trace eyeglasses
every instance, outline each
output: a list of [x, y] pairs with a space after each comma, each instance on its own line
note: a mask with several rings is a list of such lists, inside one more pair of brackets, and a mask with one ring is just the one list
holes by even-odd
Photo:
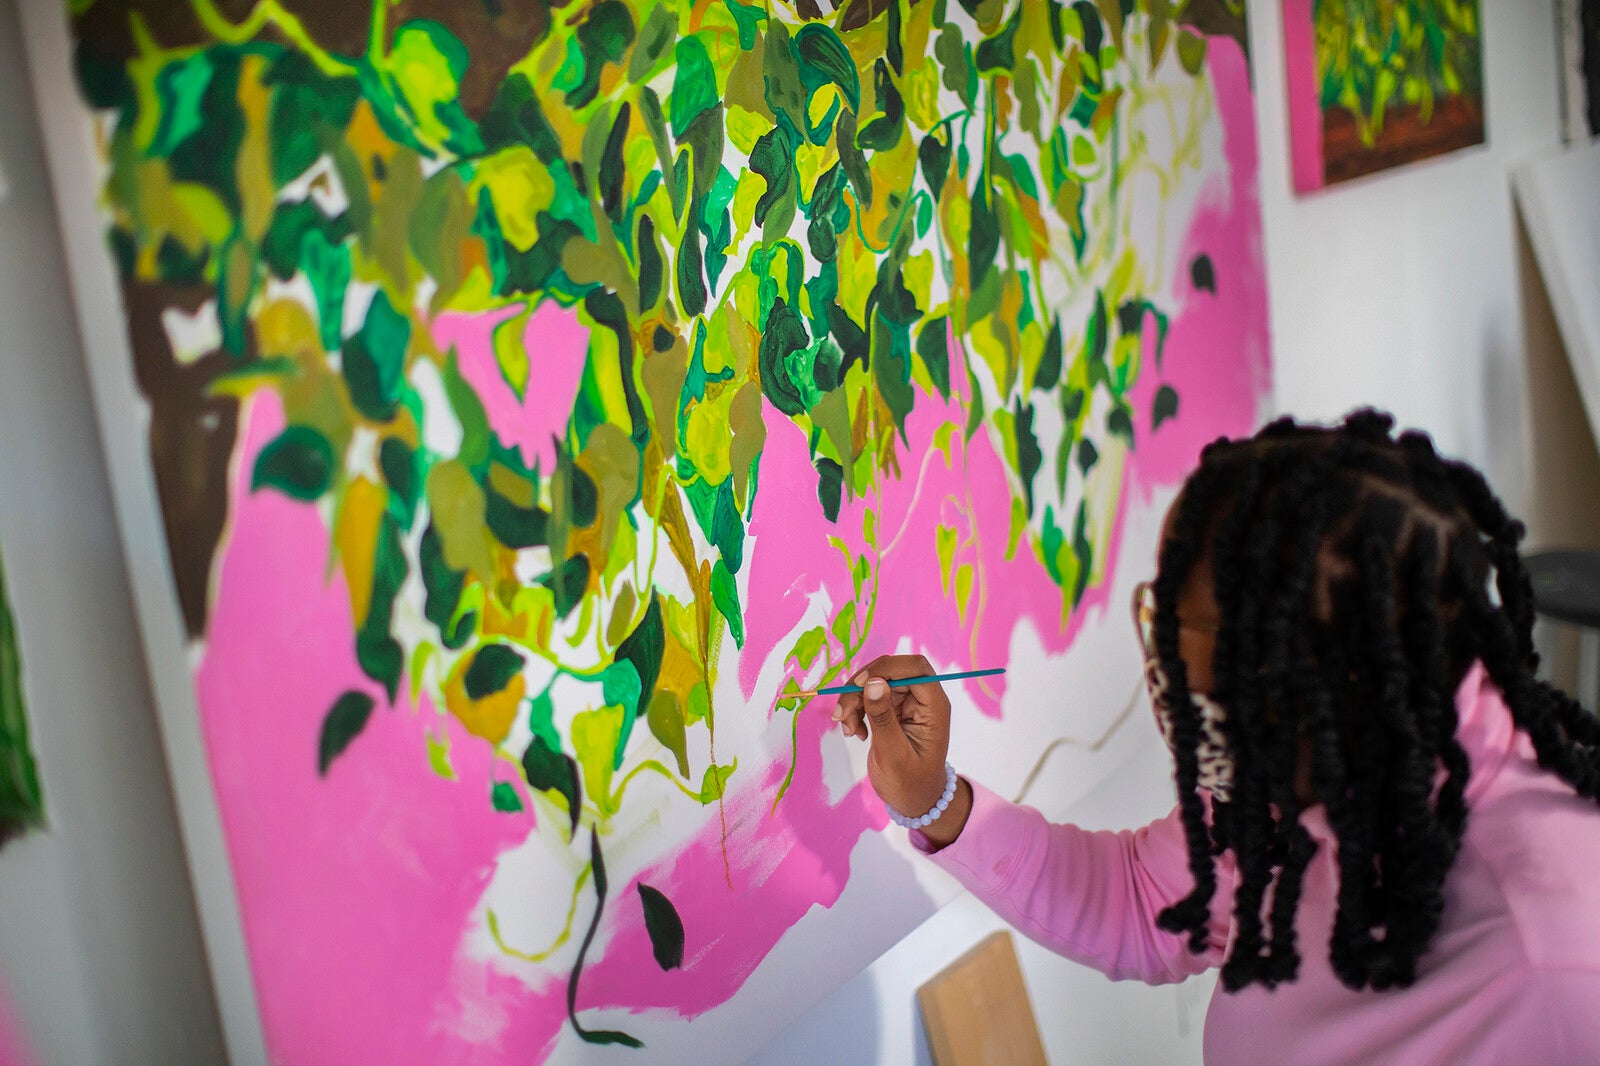
[[[1154, 630], [1156, 615], [1156, 602], [1152, 581], [1141, 581], [1133, 588], [1132, 611], [1136, 633], [1146, 661], [1151, 662], [1158, 660]], [[1179, 621], [1180, 628], [1195, 632], [1214, 633], [1219, 630], [1216, 625]]]

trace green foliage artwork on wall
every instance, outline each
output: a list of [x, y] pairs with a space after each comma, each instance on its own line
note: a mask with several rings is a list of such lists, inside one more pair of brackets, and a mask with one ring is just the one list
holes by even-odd
[[[473, 832], [508, 833], [557, 867], [524, 910], [557, 917], [536, 944], [525, 919], [472, 898], [472, 929], [584, 1042], [633, 1044], [632, 1034], [583, 1024], [581, 979], [597, 950], [607, 1002], [641, 1010], [658, 999], [626, 982], [691, 971], [684, 1017], [724, 1001], [808, 906], [837, 900], [843, 881], [820, 859], [747, 926], [751, 944], [707, 955], [705, 919], [734, 905], [686, 880], [687, 858], [715, 868], [714, 889], [767, 901], [728, 840], [823, 833], [807, 846], [844, 864], [867, 823], [802, 764], [802, 688], [828, 683], [870, 650], [911, 633], [946, 660], [1005, 656], [1024, 618], [1056, 654], [1112, 573], [1128, 469], [1161, 429], [1165, 480], [1198, 444], [1182, 434], [1246, 429], [1264, 387], [1265, 341], [1242, 5], [1226, 0], [911, 0], [508, 3], [81, 0], [73, 4], [77, 73], [104, 165], [103, 203], [139, 388], [151, 407], [149, 447], [212, 766], [237, 874], [246, 934], [256, 946], [307, 920], [283, 871], [335, 869], [303, 832], [267, 833], [261, 811], [322, 819], [358, 780], [375, 796], [391, 706], [421, 709], [430, 787], [474, 788]], [[292, 1047], [302, 981], [262, 948], [252, 960], [273, 1046]], [[1174, 377], [1175, 280], [1217, 312], [1189, 343], [1230, 373]], [[307, 706], [318, 724], [290, 738], [298, 779], [262, 770], [293, 709]], [[363, 918], [390, 885], [362, 892], [331, 873], [319, 909], [346, 898]], [[634, 933], [650, 942], [645, 977], [606, 975]], [[704, 822], [719, 834], [709, 852], [661, 828]], [[337, 608], [293, 585], [303, 571], [338, 589]], [[273, 665], [268, 715], [244, 713], [259, 696], [263, 663]], [[1190, 247], [1201, 216], [1232, 245]], [[918, 588], [923, 607], [883, 585], [897, 550], [899, 589]], [[1245, 131], [1217, 132], [1224, 105]]]

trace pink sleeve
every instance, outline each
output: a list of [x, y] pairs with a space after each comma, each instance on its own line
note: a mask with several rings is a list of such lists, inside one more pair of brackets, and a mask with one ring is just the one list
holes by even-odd
[[1007, 802], [973, 783], [974, 804], [958, 840], [935, 852], [924, 834], [913, 830], [912, 843], [949, 872], [1011, 925], [1045, 947], [1117, 979], [1136, 979], [1153, 984], [1176, 982], [1220, 964], [1225, 954], [1232, 884], [1226, 868], [1220, 870], [1207, 951], [1191, 954], [1185, 939], [1163, 931], [1155, 924], [1159, 912], [1192, 890], [1182, 823], [1176, 807], [1168, 816], [1136, 831], [1090, 832], [1071, 825], [1048, 823], [1039, 811]]

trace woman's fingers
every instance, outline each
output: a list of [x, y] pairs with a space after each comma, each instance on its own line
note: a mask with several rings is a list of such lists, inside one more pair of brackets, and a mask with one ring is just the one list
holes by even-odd
[[[840, 697], [832, 716], [834, 720], [841, 723], [841, 731], [846, 736], [856, 736], [863, 741], [867, 741], [867, 733], [864, 722], [864, 709], [861, 693], [851, 693]], [[864, 668], [851, 675], [850, 684], [862, 685], [869, 676], [868, 670]]]

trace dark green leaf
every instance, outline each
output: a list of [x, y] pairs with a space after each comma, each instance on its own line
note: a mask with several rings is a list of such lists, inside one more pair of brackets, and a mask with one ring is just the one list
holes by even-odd
[[520, 674], [525, 664], [524, 656], [513, 647], [503, 644], [486, 644], [477, 651], [465, 674], [463, 681], [465, 692], [470, 699], [477, 700], [504, 690], [514, 677]]
[[588, 105], [597, 93], [602, 69], [606, 63], [620, 63], [635, 38], [635, 25], [627, 6], [619, 0], [604, 0], [594, 6], [586, 20], [578, 26], [575, 37], [584, 61], [583, 77], [579, 84], [565, 95], [568, 105], [574, 109], [580, 109]]
[[656, 239], [656, 231], [654, 221], [648, 213], [642, 213], [639, 224], [636, 251], [639, 279], [639, 300], [641, 312], [654, 308], [660, 296], [663, 270], [663, 261]]
[[640, 881], [637, 886], [641, 900], [646, 928], [649, 935], [655, 960], [664, 971], [682, 967], [685, 943], [685, 931], [680, 917], [673, 905], [664, 894]]
[[794, 38], [800, 75], [808, 97], [830, 82], [838, 87], [843, 94], [851, 111], [860, 111], [860, 83], [854, 59], [837, 33], [825, 24], [813, 22], [801, 28]]
[[541, 736], [534, 734], [520, 761], [530, 788], [539, 791], [555, 791], [566, 798], [569, 807], [572, 835], [577, 831], [581, 811], [577, 764], [570, 756], [552, 749]]
[[786, 362], [788, 356], [809, 346], [810, 341], [801, 315], [779, 297], [773, 304], [766, 319], [759, 350], [759, 366], [763, 392], [778, 410], [789, 416], [801, 414], [806, 408], [800, 393], [790, 377]]
[[1032, 428], [1035, 410], [1031, 404], [1024, 405], [1019, 396], [1014, 403], [1014, 430], [1019, 467], [1018, 472], [1023, 485], [1029, 514], [1034, 512], [1034, 480], [1043, 460], [1043, 454]]
[[781, 129], [775, 128], [758, 139], [750, 154], [750, 169], [766, 180], [766, 189], [758, 200], [755, 208], [754, 219], [757, 225], [764, 225], [769, 212], [787, 196], [792, 196], [791, 187], [794, 170], [793, 152], [787, 138]]
[[1020, 26], [1024, 5], [1019, 4], [1000, 32], [980, 42], [974, 55], [977, 71], [987, 74], [999, 71], [1009, 76], [1016, 64], [1014, 40]]
[[1089, 361], [1098, 363], [1104, 360], [1108, 342], [1108, 318], [1103, 294], [1096, 294], [1094, 308], [1085, 342], [1085, 356]]
[[[969, 236], [969, 284], [976, 290], [991, 270], [999, 249], [1000, 237], [998, 220], [990, 204], [991, 190], [980, 186], [974, 193], [972, 200], [971, 225]], [[980, 182], [987, 180], [981, 177]]]
[[871, 208], [873, 196], [873, 186], [868, 163], [865, 156], [856, 143], [856, 120], [853, 112], [847, 111], [840, 115], [835, 125], [836, 135], [835, 140], [840, 156], [841, 164], [863, 208]]
[[[701, 234], [698, 226], [689, 226], [685, 234], [676, 262], [677, 283], [680, 302], [685, 312], [692, 316], [703, 313], [707, 303], [707, 290], [703, 275], [703, 262], [701, 246]], [[697, 199], [691, 205], [691, 215], [697, 215], [704, 205]]]
[[491, 800], [493, 808], [497, 811], [504, 813], [517, 813], [524, 809], [523, 803], [514, 786], [508, 782], [500, 781], [493, 784], [491, 792]]
[[452, 622], [465, 585], [465, 573], [451, 569], [444, 559], [442, 543], [435, 527], [430, 523], [424, 532], [419, 546], [419, 565], [425, 593], [424, 616], [438, 628], [445, 647], [453, 650], [461, 647], [472, 632], [473, 615], [471, 611], [457, 623]]
[[616, 750], [616, 764], [619, 768], [633, 726], [638, 717], [646, 713], [659, 675], [665, 647], [665, 630], [659, 596], [652, 593], [651, 602], [639, 624], [617, 647], [614, 661], [631, 663], [639, 677], [639, 694], [634, 706], [624, 708], [624, 718]]
[[590, 573], [590, 565], [587, 556], [579, 554], [564, 560], [538, 582], [553, 591], [554, 604], [558, 617], [565, 619], [579, 603], [587, 586]]
[[328, 711], [322, 726], [319, 742], [318, 768], [319, 776], [325, 776], [330, 765], [365, 727], [376, 702], [369, 695], [351, 690], [343, 693]]
[[919, 162], [926, 182], [935, 199], [940, 198], [947, 176], [952, 155], [952, 151], [949, 145], [939, 140], [933, 133], [924, 137], [919, 147]]
[[408, 319], [396, 311], [385, 293], [380, 289], [374, 296], [360, 334], [347, 340], [342, 349], [342, 371], [353, 403], [362, 414], [375, 421], [387, 421], [393, 417], [401, 395], [404, 368], [411, 327]]
[[1073, 5], [1074, 10], [1078, 14], [1084, 29], [1084, 37], [1085, 49], [1089, 56], [1098, 62], [1099, 54], [1104, 38], [1104, 28], [1097, 6], [1090, 0], [1078, 0]]
[[1093, 443], [1086, 438], [1079, 442], [1077, 454], [1077, 462], [1081, 472], [1086, 476], [1097, 462], [1099, 457], [1098, 452]]
[[925, 366], [934, 385], [945, 399], [949, 399], [950, 391], [948, 346], [948, 318], [941, 316], [924, 323], [918, 335], [916, 349]]
[[881, 151], [889, 151], [897, 145], [904, 130], [904, 108], [902, 98], [891, 78], [887, 63], [881, 58], [875, 62], [875, 90], [880, 114], [857, 133], [856, 142], [860, 148]]
[[1062, 369], [1063, 347], [1062, 333], [1059, 319], [1053, 319], [1045, 341], [1040, 361], [1035, 374], [1033, 385], [1035, 389], [1048, 390], [1053, 389], [1059, 381]]
[[416, 458], [414, 450], [398, 437], [386, 437], [379, 448], [379, 465], [392, 496], [398, 503], [408, 525], [417, 503], [418, 480], [416, 474]]
[[840, 464], [829, 458], [823, 456], [816, 459], [815, 465], [819, 478], [817, 494], [827, 521], [837, 523], [842, 497], [843, 469]]
[[1177, 415], [1179, 407], [1179, 397], [1176, 391], [1169, 385], [1163, 385], [1158, 388], [1153, 401], [1152, 412], [1152, 431], [1160, 427], [1164, 421]]
[[600, 158], [599, 173], [595, 176], [602, 194], [602, 207], [608, 216], [620, 224], [623, 204], [624, 182], [625, 177], [623, 151], [629, 130], [631, 106], [625, 101], [619, 108]]
[[264, 447], [257, 457], [252, 476], [252, 492], [267, 486], [278, 490], [293, 498], [305, 501], [316, 500], [328, 490], [334, 469], [334, 458], [331, 446], [322, 434], [308, 426], [291, 425]]
[[395, 698], [404, 664], [404, 652], [390, 631], [395, 598], [409, 571], [400, 529], [393, 515], [385, 511], [381, 519], [375, 549], [369, 604], [366, 617], [357, 635], [356, 650], [358, 663], [367, 676], [383, 684], [391, 700]]

